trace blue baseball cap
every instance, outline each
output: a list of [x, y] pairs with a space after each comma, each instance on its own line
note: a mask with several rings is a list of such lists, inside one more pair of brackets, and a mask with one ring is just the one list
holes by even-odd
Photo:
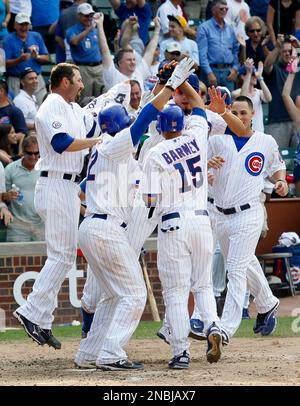
[[[244, 63], [238, 70], [238, 75], [246, 75], [247, 71], [246, 66]], [[252, 67], [252, 76], [256, 71], [256, 69], [254, 65]]]
[[198, 94], [200, 87], [200, 83], [199, 79], [196, 74], [192, 73], [188, 78], [187, 80], [188, 82], [196, 91]]

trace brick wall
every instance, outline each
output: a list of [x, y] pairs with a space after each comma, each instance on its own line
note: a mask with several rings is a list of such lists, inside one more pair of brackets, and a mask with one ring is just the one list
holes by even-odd
[[[4, 257], [0, 258], [0, 308], [5, 311], [6, 323], [6, 327], [15, 326], [18, 324], [16, 320], [12, 315], [13, 311], [19, 306], [16, 302], [14, 296], [13, 291], [16, 279], [27, 272], [39, 272], [46, 259], [46, 256], [21, 256], [19, 257]], [[54, 314], [54, 324], [62, 324], [69, 323], [75, 320], [81, 321], [80, 309], [75, 307], [70, 303], [69, 288], [69, 279], [65, 279], [58, 296], [58, 306]], [[155, 295], [160, 315], [163, 316], [164, 308], [161, 291], [161, 285], [158, 276], [156, 265], [156, 252], [148, 252], [145, 259], [147, 264], [148, 272], [154, 294]], [[86, 262], [83, 257], [77, 256], [77, 270], [84, 270], [84, 277], [77, 278], [77, 296], [80, 300], [85, 280], [86, 272]], [[34, 281], [31, 280], [23, 282], [21, 290], [22, 295], [25, 299], [30, 292]], [[153, 320], [148, 301], [142, 319], [145, 320]]]

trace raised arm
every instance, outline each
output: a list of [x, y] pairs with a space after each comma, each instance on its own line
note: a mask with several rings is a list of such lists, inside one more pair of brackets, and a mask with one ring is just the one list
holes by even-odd
[[108, 46], [103, 24], [104, 18], [104, 17], [103, 13], [99, 13], [99, 15], [95, 17], [95, 21], [97, 25], [99, 41], [99, 46], [101, 51], [102, 57], [103, 69], [108, 68], [113, 64], [113, 60]]
[[270, 34], [271, 40], [274, 46], [276, 45], [276, 36], [273, 27], [275, 12], [274, 8], [270, 5], [268, 5], [267, 12], [266, 21], [269, 34]]
[[258, 66], [257, 72], [256, 73], [257, 81], [259, 82], [261, 89], [263, 93], [264, 99], [267, 102], [271, 102], [272, 100], [272, 95], [268, 87], [264, 81], [264, 79], [262, 75], [263, 69], [263, 62], [259, 61]]
[[277, 38], [276, 45], [274, 48], [267, 56], [264, 63], [264, 69], [266, 73], [271, 73], [273, 69], [273, 65], [277, 62], [283, 43], [284, 38], [283, 35], [279, 34]]
[[295, 121], [299, 122], [300, 110], [295, 104], [290, 94], [291, 94], [292, 86], [294, 81], [295, 75], [295, 73], [289, 73], [289, 74], [285, 82], [282, 93], [282, 97], [286, 108], [290, 117], [293, 121]]
[[160, 22], [159, 17], [155, 17], [153, 20], [155, 25], [155, 27], [153, 35], [147, 46], [143, 57], [146, 62], [149, 65], [147, 66], [151, 66], [155, 50], [156, 50], [158, 43], [160, 28]]

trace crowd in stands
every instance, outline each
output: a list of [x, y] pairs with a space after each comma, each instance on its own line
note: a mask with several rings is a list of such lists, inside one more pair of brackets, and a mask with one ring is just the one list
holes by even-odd
[[[300, 114], [300, 76], [298, 72], [297, 49], [300, 54], [300, 0], [193, 0], [89, 0], [0, 0], [0, 201], [1, 219], [8, 228], [7, 241], [31, 241], [41, 239], [44, 233], [43, 225], [34, 210], [33, 200], [35, 183], [39, 175], [34, 166], [38, 159], [38, 146], [35, 136], [35, 116], [49, 89], [45, 67], [50, 67], [57, 63], [72, 62], [78, 64], [85, 88], [78, 103], [83, 106], [118, 83], [130, 79], [131, 89], [130, 114], [136, 117], [141, 100], [153, 87], [157, 79], [156, 75], [164, 63], [190, 56], [195, 62], [202, 97], [206, 98], [208, 86], [226, 86], [233, 96], [246, 95], [252, 99], [255, 109], [253, 129], [273, 135], [280, 148], [292, 148], [295, 156], [294, 182], [296, 186], [296, 196], [300, 197]], [[192, 3], [198, 4], [199, 15], [189, 13]], [[17, 203], [19, 194], [16, 189], [21, 190], [24, 197], [22, 204]]]

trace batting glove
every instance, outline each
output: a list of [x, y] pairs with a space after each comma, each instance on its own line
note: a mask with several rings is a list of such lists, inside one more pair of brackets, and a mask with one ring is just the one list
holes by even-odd
[[190, 58], [184, 58], [175, 68], [173, 73], [169, 80], [167, 81], [166, 86], [167, 87], [171, 88], [173, 91], [183, 83], [195, 70], [193, 67], [194, 65], [194, 61]]

